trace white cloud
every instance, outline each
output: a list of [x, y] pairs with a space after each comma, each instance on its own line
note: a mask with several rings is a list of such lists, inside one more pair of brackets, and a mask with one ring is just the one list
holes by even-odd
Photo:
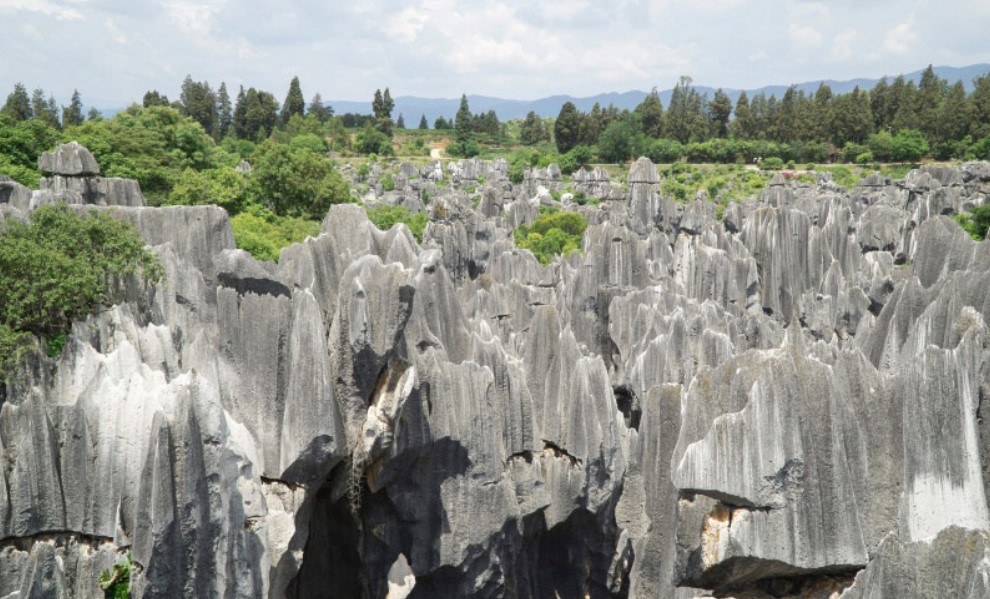
[[80, 21], [86, 19], [80, 11], [73, 8], [65, 8], [47, 0], [0, 0], [0, 11], [25, 11], [34, 12], [49, 16], [54, 16], [57, 20], [66, 21]]
[[911, 50], [917, 37], [917, 33], [913, 30], [914, 22], [913, 14], [906, 20], [897, 25], [886, 34], [883, 42], [882, 49], [885, 53], [896, 55], [905, 55]]
[[813, 47], [818, 46], [821, 42], [823, 37], [821, 32], [810, 26], [791, 23], [788, 30], [788, 35], [793, 42], [799, 46], [806, 47]]
[[847, 61], [854, 57], [854, 51], [853, 47], [858, 37], [858, 32], [853, 29], [848, 29], [837, 33], [833, 39], [831, 54], [834, 58], [840, 61]]

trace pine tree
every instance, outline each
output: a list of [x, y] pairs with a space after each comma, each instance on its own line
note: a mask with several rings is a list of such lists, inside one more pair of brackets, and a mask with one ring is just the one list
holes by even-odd
[[217, 110], [216, 129], [214, 135], [215, 139], [222, 139], [229, 133], [232, 125], [233, 117], [231, 101], [224, 81], [222, 82], [217, 93]]
[[537, 115], [535, 111], [530, 111], [525, 118], [520, 127], [520, 142], [525, 145], [535, 145], [547, 139], [547, 134], [545, 126], [542, 119]]
[[423, 115], [422, 113], [421, 118], [419, 124], [418, 129], [422, 130], [426, 130], [429, 128], [427, 120], [424, 113]]
[[280, 117], [282, 125], [285, 125], [293, 115], [304, 116], [305, 110], [305, 101], [302, 93], [298, 76], [294, 76], [291, 81], [284, 103], [283, 103]]
[[665, 135], [684, 143], [705, 138], [708, 130], [707, 116], [704, 109], [705, 100], [692, 85], [692, 79], [686, 76], [682, 76], [673, 91], [666, 115], [664, 129]]
[[380, 89], [376, 89], [373, 100], [372, 104], [372, 108], [375, 118], [383, 118], [384, 114], [384, 102], [382, 94]]
[[49, 94], [44, 119], [50, 126], [57, 129], [61, 129], [62, 124], [59, 118], [60, 110], [59, 106], [53, 94]]
[[236, 98], [232, 122], [235, 136], [241, 139], [247, 139], [245, 134], [247, 129], [246, 118], [246, 112], [247, 108], [246, 99], [246, 92], [241, 84]]
[[402, 113], [400, 113], [396, 122], [396, 128], [402, 130], [406, 128], [404, 118]]
[[435, 119], [434, 124], [434, 130], [444, 130], [449, 129], [449, 124], [447, 120], [441, 115]]
[[971, 122], [970, 109], [963, 83], [958, 80], [948, 91], [939, 113], [937, 128], [938, 141], [943, 142], [960, 141], [967, 133]]
[[161, 94], [156, 90], [152, 90], [144, 93], [142, 104], [145, 109], [153, 106], [169, 106], [170, 103], [166, 95]]
[[320, 94], [316, 93], [311, 101], [309, 109], [309, 114], [314, 116], [319, 123], [325, 123], [333, 117], [333, 109], [324, 103]]
[[811, 119], [810, 138], [814, 141], [820, 142], [826, 140], [828, 136], [828, 129], [831, 118], [831, 106], [834, 94], [830, 86], [822, 82], [819, 86], [815, 94]]
[[63, 126], [76, 126], [80, 125], [84, 122], [83, 107], [78, 90], [74, 90], [68, 107], [63, 107], [62, 118]]
[[833, 103], [831, 130], [833, 144], [838, 147], [842, 147], [846, 142], [861, 144], [872, 131], [873, 119], [868, 95], [856, 86], [852, 92], [837, 96]]
[[918, 87], [917, 116], [920, 129], [931, 145], [937, 142], [939, 137], [938, 131], [939, 119], [939, 114], [941, 110], [943, 99], [947, 90], [947, 82], [936, 75], [931, 64], [923, 72]]
[[205, 131], [210, 132], [214, 131], [217, 115], [217, 99], [207, 82], [196, 82], [192, 80], [191, 76], [187, 75], [181, 87], [180, 102], [184, 113], [199, 123]]
[[635, 109], [634, 113], [638, 120], [641, 130], [649, 137], [657, 139], [661, 137], [663, 124], [663, 108], [658, 95], [657, 88], [653, 87], [651, 91]]
[[103, 120], [101, 112], [94, 107], [91, 107], [87, 114], [87, 121], [96, 122]]
[[891, 122], [891, 130], [895, 132], [905, 129], [920, 129], [917, 107], [918, 103], [918, 91], [913, 81], [906, 82], [903, 76], [899, 76], [891, 87], [891, 100], [893, 115]]
[[709, 104], [708, 108], [709, 118], [712, 124], [714, 136], [720, 138], [726, 137], [728, 133], [728, 126], [732, 110], [732, 106], [730, 98], [719, 88], [715, 93], [713, 99]]
[[31, 104], [31, 100], [24, 85], [20, 82], [16, 83], [13, 91], [8, 95], [5, 105], [0, 111], [10, 117], [14, 123], [32, 118], [33, 114]]
[[753, 114], [751, 110], [747, 94], [744, 91], [739, 94], [734, 112], [735, 117], [730, 124], [730, 131], [733, 137], [744, 140], [752, 139], [753, 123]]
[[554, 137], [558, 151], [562, 154], [567, 152], [578, 144], [580, 137], [582, 118], [576, 107], [572, 102], [568, 101], [563, 104], [554, 125]]
[[47, 109], [47, 104], [44, 91], [40, 88], [34, 90], [31, 97], [31, 109], [33, 118], [43, 119]]
[[463, 143], [469, 140], [473, 131], [473, 117], [470, 110], [466, 94], [462, 94], [459, 108], [455, 116], [454, 126], [455, 132], [455, 138], [458, 143]]
[[870, 92], [871, 111], [874, 117], [875, 131], [890, 131], [892, 127], [894, 112], [892, 104], [892, 90], [885, 76], [876, 84]]
[[391, 119], [391, 115], [395, 105], [390, 93], [389, 87], [386, 87], [383, 96], [383, 118]]
[[990, 73], [974, 80], [974, 89], [969, 98], [969, 110], [971, 117], [970, 133], [974, 141], [983, 139], [990, 136]]

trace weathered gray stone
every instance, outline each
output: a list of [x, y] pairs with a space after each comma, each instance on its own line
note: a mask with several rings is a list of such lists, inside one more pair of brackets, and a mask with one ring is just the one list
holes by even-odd
[[96, 176], [100, 174], [100, 168], [90, 151], [76, 141], [58, 146], [53, 152], [45, 152], [38, 158], [38, 167], [42, 172], [71, 177], [83, 177]]
[[[132, 551], [135, 596], [314, 597], [812, 597], [984, 597], [990, 523], [990, 425], [985, 417], [990, 374], [990, 244], [975, 242], [947, 215], [986, 201], [978, 163], [961, 170], [926, 167], [898, 183], [875, 177], [852, 190], [775, 181], [763, 195], [728, 205], [721, 223], [705, 198], [686, 205], [660, 196], [658, 170], [644, 158], [631, 167], [628, 190], [597, 206], [564, 206], [588, 216], [582, 251], [544, 265], [512, 243], [512, 230], [537, 218], [542, 190], [562, 185], [558, 170], [531, 171], [525, 185], [509, 185], [506, 164], [474, 160], [451, 163], [452, 185], [432, 195], [422, 245], [403, 224], [379, 232], [359, 205], [337, 205], [326, 214], [320, 235], [284, 249], [277, 264], [259, 262], [235, 246], [227, 214], [218, 207], [131, 208], [126, 184], [91, 202], [79, 191], [106, 179], [50, 177], [41, 192], [1, 204], [3, 218], [26, 218], [36, 205], [68, 198], [136, 225], [162, 261], [166, 280], [149, 291], [129, 283], [122, 302], [76, 324], [60, 358], [33, 352], [0, 392], [0, 597], [100, 597], [97, 575]], [[442, 168], [398, 165], [402, 188], [381, 198], [406, 205]], [[574, 186], [611, 186], [606, 172], [577, 171]], [[485, 177], [476, 209], [466, 191]]]

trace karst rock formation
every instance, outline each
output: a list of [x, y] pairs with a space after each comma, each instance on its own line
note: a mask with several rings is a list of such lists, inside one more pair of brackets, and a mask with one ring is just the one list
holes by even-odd
[[217, 207], [147, 207], [135, 182], [104, 178], [87, 150], [76, 144], [41, 159], [48, 176], [36, 192], [0, 180], [0, 218], [27, 218], [36, 206], [63, 200], [79, 211], [105, 211], [138, 227], [165, 267], [164, 281], [150, 289], [131, 284], [127, 300], [77, 323], [60, 358], [32, 355], [0, 395], [0, 597], [7, 599], [102, 597], [98, 575], [131, 553], [133, 597], [314, 598], [691, 598], [990, 598], [990, 375], [990, 243], [973, 241], [950, 216], [990, 197], [990, 164], [922, 168], [895, 182], [873, 175], [847, 191], [821, 175], [816, 185], [775, 178], [761, 196], [723, 210], [701, 196], [686, 205], [662, 196], [657, 168], [644, 158], [633, 164], [623, 186], [601, 171], [579, 171], [572, 181], [600, 205], [563, 205], [588, 217], [583, 250], [544, 266], [512, 242], [512, 227], [531, 222], [563, 184], [557, 167], [531, 170], [521, 184], [509, 183], [505, 161], [400, 166], [395, 188], [377, 199], [429, 212], [431, 221], [420, 245], [403, 224], [379, 232], [359, 205], [336, 205], [326, 216], [319, 236], [284, 249], [277, 264], [260, 262], [235, 247], [227, 212]]

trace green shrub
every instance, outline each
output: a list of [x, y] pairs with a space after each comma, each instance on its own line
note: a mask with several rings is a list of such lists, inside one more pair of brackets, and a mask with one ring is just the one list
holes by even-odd
[[251, 206], [246, 210], [232, 217], [231, 223], [237, 247], [247, 251], [261, 261], [277, 261], [282, 248], [302, 241], [309, 237], [318, 235], [320, 230], [320, 222], [294, 217], [281, 217], [266, 209], [256, 206]]
[[764, 159], [761, 164], [761, 168], [765, 170], [781, 170], [785, 164], [781, 158], [775, 156], [771, 156]]
[[134, 274], [146, 283], [155, 284], [162, 278], [163, 270], [156, 256], [146, 249], [144, 240], [134, 228], [103, 213], [78, 216], [63, 205], [42, 207], [32, 213], [31, 222], [6, 221], [0, 225], [0, 380], [17, 364], [32, 335], [44, 340], [49, 353], [59, 353], [72, 323], [117, 300], [116, 281], [121, 277]]
[[970, 213], [956, 215], [955, 219], [970, 235], [975, 240], [982, 241], [990, 228], [990, 205], [982, 205], [974, 208]]
[[130, 578], [132, 567], [132, 558], [129, 552], [126, 559], [123, 563], [114, 565], [112, 570], [106, 570], [101, 572], [99, 576], [99, 583], [101, 588], [104, 592], [105, 599], [129, 599], [130, 595]]
[[398, 223], [404, 223], [409, 229], [417, 241], [421, 243], [428, 220], [428, 215], [424, 212], [413, 214], [407, 209], [401, 206], [381, 205], [372, 208], [366, 208], [369, 219], [379, 230], [386, 231]]
[[252, 200], [281, 216], [289, 216], [312, 220], [322, 219], [332, 204], [352, 202], [349, 187], [333, 167], [327, 158], [315, 154], [307, 150], [293, 150], [287, 146], [267, 141], [258, 147], [255, 153], [255, 162], [248, 189], [248, 194]]
[[389, 173], [383, 176], [380, 180], [380, 184], [381, 183], [385, 192], [394, 191], [395, 187], [395, 181], [393, 175]]
[[581, 213], [557, 210], [541, 213], [535, 220], [531, 226], [519, 226], [514, 232], [514, 239], [517, 247], [530, 250], [542, 265], [547, 265], [557, 255], [567, 255], [580, 249], [584, 232], [587, 227], [587, 221]]
[[236, 211], [240, 209], [244, 200], [247, 184], [245, 176], [228, 166], [222, 166], [218, 168], [200, 171], [187, 168], [173, 187], [165, 203], [169, 205], [194, 205], [215, 204], [231, 211]]

